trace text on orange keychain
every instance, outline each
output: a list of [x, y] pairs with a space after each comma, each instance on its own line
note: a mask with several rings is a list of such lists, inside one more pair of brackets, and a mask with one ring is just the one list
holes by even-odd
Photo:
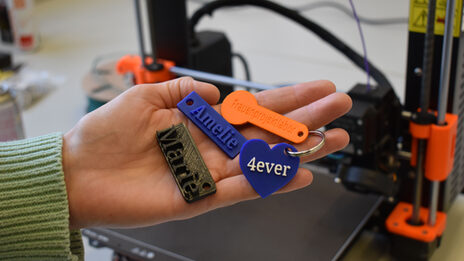
[[240, 125], [248, 122], [254, 125], [264, 129], [281, 137], [295, 143], [301, 143], [308, 137], [308, 129], [306, 125], [277, 113], [259, 105], [254, 95], [246, 91], [239, 90], [231, 93], [225, 98], [221, 106], [221, 114], [228, 122], [234, 125]]

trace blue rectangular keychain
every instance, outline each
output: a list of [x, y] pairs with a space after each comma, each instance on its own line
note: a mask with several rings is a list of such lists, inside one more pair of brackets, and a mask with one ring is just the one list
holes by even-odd
[[177, 104], [178, 109], [181, 111], [199, 128], [219, 147], [231, 158], [233, 158], [239, 153], [242, 146], [247, 140], [229, 123], [205, 101], [195, 92], [192, 92]]

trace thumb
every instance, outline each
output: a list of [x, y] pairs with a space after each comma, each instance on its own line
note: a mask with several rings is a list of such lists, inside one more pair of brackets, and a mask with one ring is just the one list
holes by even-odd
[[183, 77], [172, 80], [155, 84], [147, 84], [139, 85], [136, 87], [143, 89], [144, 98], [160, 109], [169, 108], [176, 108], [177, 104], [190, 93], [194, 91], [210, 104], [215, 105], [218, 101], [220, 96], [219, 91], [214, 85], [208, 83], [197, 81], [190, 77]]

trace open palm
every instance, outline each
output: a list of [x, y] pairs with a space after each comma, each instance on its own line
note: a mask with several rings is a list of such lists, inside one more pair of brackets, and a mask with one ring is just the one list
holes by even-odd
[[[70, 208], [70, 223], [73, 228], [97, 226], [129, 227], [151, 225], [170, 220], [188, 218], [221, 207], [258, 197], [258, 195], [249, 184], [239, 168], [238, 157], [230, 159], [205, 135], [176, 108], [176, 104], [192, 91], [196, 92], [210, 104], [216, 104], [219, 98], [219, 92], [213, 85], [196, 81], [190, 78], [181, 78], [165, 83], [135, 86], [104, 106], [84, 117], [72, 130], [65, 134], [63, 146], [63, 163]], [[261, 92], [255, 95], [260, 105], [292, 118], [307, 125], [309, 129], [317, 129], [347, 112], [351, 106], [351, 100], [346, 94], [336, 93], [333, 84], [327, 81], [318, 81]], [[164, 129], [184, 121], [189, 130], [216, 184], [216, 193], [193, 203], [187, 203], [183, 198], [156, 141], [156, 131]], [[318, 152], [301, 160], [310, 161], [342, 148], [347, 144], [349, 139], [347, 133], [340, 129], [326, 131], [326, 145]], [[247, 138], [261, 138], [270, 144], [284, 142], [276, 136], [250, 125], [240, 126], [239, 131]], [[285, 192], [301, 188], [310, 184], [312, 180], [312, 176], [308, 169], [300, 168], [293, 180], [278, 192]], [[295, 147], [305, 150], [319, 141], [309, 139]], [[219, 104], [213, 107], [219, 111]]]

